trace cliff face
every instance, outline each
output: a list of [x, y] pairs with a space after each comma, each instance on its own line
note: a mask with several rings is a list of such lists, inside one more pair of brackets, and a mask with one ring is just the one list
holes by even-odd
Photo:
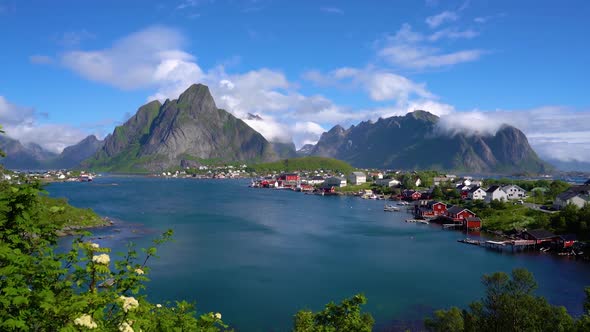
[[381, 119], [374, 123], [369, 121], [347, 129], [337, 126], [323, 134], [311, 153], [315, 155], [337, 158], [348, 162], [357, 167], [399, 168], [406, 169], [432, 169], [490, 173], [525, 172], [540, 173], [548, 171], [551, 167], [539, 159], [529, 144], [525, 135], [516, 128], [505, 125], [494, 136], [457, 134], [453, 135], [442, 133], [437, 127], [438, 117], [425, 111], [415, 111], [406, 115]]
[[277, 158], [270, 143], [245, 123], [224, 110], [217, 108], [208, 88], [201, 84], [189, 87], [177, 100], [167, 101], [162, 105], [155, 101], [141, 107], [136, 114], [123, 125], [116, 128], [113, 133], [106, 138], [104, 146], [97, 154], [84, 163], [92, 168], [116, 171], [158, 170], [179, 166], [189, 160], [208, 160], [212, 159], [230, 161], [267, 161]]

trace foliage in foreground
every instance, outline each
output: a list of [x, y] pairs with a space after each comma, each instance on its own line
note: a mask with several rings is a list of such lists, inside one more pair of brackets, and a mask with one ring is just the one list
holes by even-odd
[[360, 305], [368, 303], [364, 295], [359, 294], [347, 299], [343, 300], [341, 304], [330, 303], [326, 305], [324, 310], [316, 313], [306, 310], [299, 311], [295, 316], [294, 327], [294, 332], [370, 332], [375, 321], [369, 313], [361, 313]]
[[75, 240], [69, 252], [59, 254], [55, 251], [57, 239], [56, 231], [61, 227], [46, 216], [46, 207], [40, 198], [38, 185], [25, 184], [17, 186], [11, 186], [0, 192], [0, 331], [82, 331], [95, 329], [101, 331], [218, 331], [226, 328], [219, 313], [208, 313], [197, 317], [195, 305], [185, 302], [177, 302], [173, 304], [152, 304], [141, 294], [149, 272], [148, 261], [157, 254], [157, 247], [170, 239], [172, 232], [168, 230], [140, 255], [132, 244], [122, 260], [111, 261], [110, 250], [80, 238]]
[[435, 312], [434, 316], [425, 320], [425, 325], [428, 330], [437, 332], [448, 331], [466, 332], [477, 331], [545, 331], [549, 332], [560, 331], [590, 331], [590, 288], [585, 289], [587, 298], [584, 305], [585, 313], [581, 318], [576, 321], [569, 315], [563, 306], [554, 306], [548, 303], [545, 299], [534, 294], [537, 285], [531, 273], [524, 269], [514, 269], [511, 276], [505, 273], [500, 272], [484, 276], [482, 280], [485, 287], [485, 296], [479, 301], [473, 302], [466, 311], [453, 306], [448, 310], [439, 310]]

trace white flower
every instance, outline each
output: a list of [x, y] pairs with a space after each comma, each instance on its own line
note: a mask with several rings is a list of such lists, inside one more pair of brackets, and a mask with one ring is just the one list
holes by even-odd
[[144, 272], [141, 268], [137, 268], [136, 270], [135, 268], [135, 272], [139, 275], [143, 275], [144, 273]]
[[101, 254], [99, 255], [95, 255], [92, 257], [92, 261], [95, 263], [104, 265], [108, 265], [110, 263], [110, 259], [109, 255], [105, 254]]
[[216, 313], [215, 316], [215, 318], [221, 320], [222, 316], [220, 313]]
[[130, 311], [128, 310], [133, 310], [139, 306], [139, 304], [137, 300], [133, 297], [129, 297], [121, 296], [120, 297], [119, 299], [123, 302], [123, 310], [126, 312]]
[[160, 304], [156, 304], [157, 309], [158, 308], [161, 308], [163, 306]]
[[100, 248], [100, 245], [96, 243], [90, 243], [90, 247], [94, 249], [96, 249]]
[[126, 322], [122, 322], [119, 326], [119, 331], [124, 332], [134, 332], [133, 328], [132, 328], [130, 323], [125, 321]]
[[92, 329], [97, 328], [97, 323], [93, 321], [92, 317], [88, 314], [84, 314], [74, 320], [74, 324], [80, 326], [85, 327], [89, 329]]

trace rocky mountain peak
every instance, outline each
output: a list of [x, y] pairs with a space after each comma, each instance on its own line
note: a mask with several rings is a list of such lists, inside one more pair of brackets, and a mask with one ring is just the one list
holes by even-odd
[[182, 105], [186, 105], [199, 106], [200, 109], [204, 109], [217, 108], [215, 104], [214, 100], [207, 86], [202, 84], [193, 84], [179, 96], [177, 103]]

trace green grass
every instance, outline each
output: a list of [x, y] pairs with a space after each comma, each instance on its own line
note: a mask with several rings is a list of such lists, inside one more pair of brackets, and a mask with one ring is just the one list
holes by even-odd
[[490, 231], [506, 231], [514, 229], [521, 229], [526, 228], [530, 229], [541, 228], [549, 228], [549, 215], [543, 212], [531, 209], [523, 205], [508, 202], [494, 207], [487, 205], [484, 208], [477, 204], [473, 206], [465, 205], [480, 217], [483, 222], [482, 229]]
[[87, 228], [103, 226], [107, 223], [91, 209], [81, 209], [70, 205], [65, 198], [54, 198], [43, 195], [40, 195], [40, 202], [42, 207], [41, 212], [41, 217], [63, 227], [83, 228]]
[[368, 182], [363, 184], [357, 185], [348, 185], [345, 187], [340, 187], [336, 188], [337, 193], [338, 192], [345, 193], [354, 193], [358, 192], [362, 190], [370, 190], [374, 189], [372, 185], [372, 183]]
[[282, 160], [274, 162], [264, 163], [253, 165], [252, 168], [257, 172], [270, 172], [274, 171], [279, 172], [310, 171], [321, 170], [328, 170], [347, 174], [353, 171], [355, 169], [351, 165], [343, 161], [331, 158], [319, 157], [303, 157], [301, 158], [295, 158]]

